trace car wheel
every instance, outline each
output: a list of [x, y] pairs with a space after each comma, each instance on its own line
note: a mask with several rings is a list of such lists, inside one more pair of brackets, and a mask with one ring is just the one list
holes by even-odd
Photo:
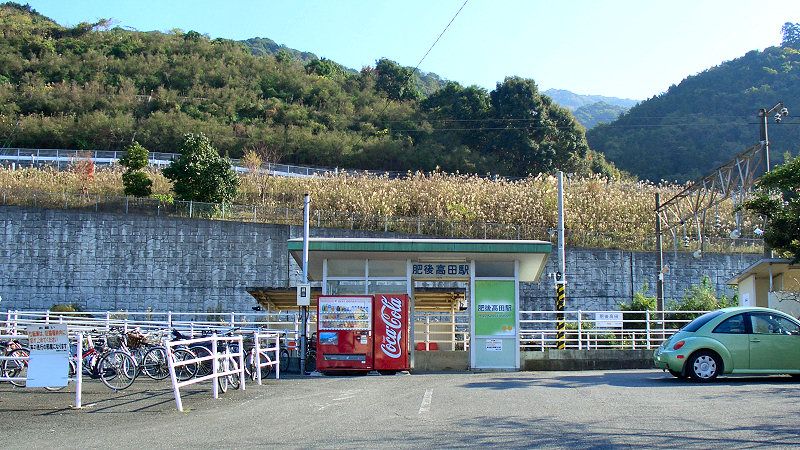
[[714, 353], [709, 351], [700, 351], [692, 355], [687, 362], [689, 365], [687, 370], [692, 379], [704, 382], [713, 380], [720, 374], [722, 367], [721, 359]]
[[676, 371], [669, 369], [668, 368], [669, 373], [673, 376], [680, 379], [683, 379], [688, 378], [679, 371]]

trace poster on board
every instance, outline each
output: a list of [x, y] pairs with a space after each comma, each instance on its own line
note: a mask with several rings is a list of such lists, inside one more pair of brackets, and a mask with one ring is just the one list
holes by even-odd
[[27, 326], [28, 344], [30, 355], [27, 373], [26, 387], [62, 387], [67, 385], [69, 368], [69, 343], [66, 324], [54, 324], [50, 325], [31, 325]]

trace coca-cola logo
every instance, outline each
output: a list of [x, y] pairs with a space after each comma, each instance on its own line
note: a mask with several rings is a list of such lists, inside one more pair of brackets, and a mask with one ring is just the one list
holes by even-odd
[[386, 328], [386, 332], [380, 347], [384, 354], [390, 358], [397, 359], [402, 355], [402, 303], [400, 299], [396, 298], [388, 298], [381, 296], [381, 317]]

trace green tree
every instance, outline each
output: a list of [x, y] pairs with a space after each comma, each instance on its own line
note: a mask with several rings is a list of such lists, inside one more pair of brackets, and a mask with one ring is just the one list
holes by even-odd
[[[627, 312], [635, 312], [642, 311], [642, 313], [626, 314], [624, 316], [626, 322], [623, 323], [623, 329], [643, 330], [646, 329], [646, 313], [643, 312], [656, 310], [657, 304], [656, 297], [646, 295], [649, 287], [646, 283], [641, 289], [635, 293], [630, 304], [622, 302], [619, 306], [620, 311]], [[653, 318], [651, 314], [651, 325]]]
[[377, 61], [375, 69], [377, 74], [376, 83], [376, 89], [386, 94], [389, 99], [394, 100], [416, 100], [421, 96], [416, 87], [413, 70], [399, 65], [395, 62], [385, 58], [383, 58]]
[[508, 77], [490, 93], [491, 103], [491, 128], [496, 130], [490, 141], [489, 152], [503, 168], [502, 172], [518, 176], [524, 176], [529, 173], [535, 174], [557, 170], [574, 171], [576, 161], [586, 158], [588, 150], [583, 127], [577, 124], [569, 111], [555, 104], [549, 97], [540, 95], [534, 80], [517, 77]]
[[[738, 305], [738, 300], [737, 296], [730, 298], [724, 295], [718, 296], [717, 293], [708, 276], [703, 276], [699, 284], [691, 285], [686, 291], [683, 298], [678, 302], [674, 301], [669, 303], [669, 309], [676, 311], [710, 311]], [[700, 313], [684, 313], [670, 316], [676, 320], [683, 321], [692, 320], [700, 315]]]
[[181, 156], [163, 170], [163, 174], [174, 183], [173, 190], [179, 199], [215, 203], [230, 202], [236, 194], [238, 185], [238, 178], [232, 169], [229, 161], [221, 157], [211, 144], [208, 138], [201, 133], [197, 134], [188, 133], [185, 137], [180, 149]]
[[135, 141], [127, 147], [125, 155], [119, 159], [119, 164], [126, 168], [122, 176], [125, 195], [131, 195], [139, 197], [144, 197], [149, 196], [152, 192], [152, 182], [147, 173], [142, 170], [147, 167], [148, 161], [148, 150]]
[[785, 47], [800, 48], [800, 23], [795, 23], [787, 22], [781, 27], [782, 39], [782, 46]]
[[757, 183], [756, 197], [745, 203], [742, 207], [768, 218], [768, 223], [763, 238], [766, 243], [778, 252], [791, 259], [796, 263], [800, 260], [800, 156], [790, 159], [785, 163], [774, 168], [771, 172], [764, 174]]

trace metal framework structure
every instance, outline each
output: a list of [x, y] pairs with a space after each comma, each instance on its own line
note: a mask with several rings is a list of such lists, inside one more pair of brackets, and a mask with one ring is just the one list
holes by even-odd
[[766, 145], [759, 143], [738, 154], [731, 160], [695, 182], [667, 201], [657, 206], [656, 212], [660, 218], [662, 232], [669, 231], [677, 227], [692, 223], [697, 229], [698, 235], [702, 235], [702, 229], [707, 211], [725, 200], [730, 199], [736, 204], [742, 203], [757, 179], [765, 170]]

